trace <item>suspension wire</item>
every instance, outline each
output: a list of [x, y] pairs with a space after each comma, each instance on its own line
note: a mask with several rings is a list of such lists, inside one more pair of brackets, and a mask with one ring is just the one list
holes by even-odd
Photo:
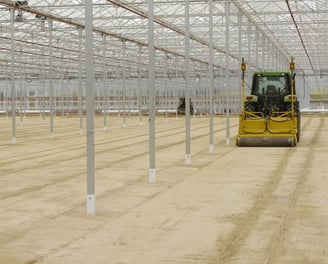
[[313, 71], [314, 72], [315, 72], [314, 67], [312, 63], [311, 59], [307, 50], [303, 39], [297, 23], [296, 22], [294, 15], [292, 11], [288, 0], [285, 0], [291, 17], [298, 33], [298, 35], [302, 44], [304, 50], [306, 54], [310, 64]]

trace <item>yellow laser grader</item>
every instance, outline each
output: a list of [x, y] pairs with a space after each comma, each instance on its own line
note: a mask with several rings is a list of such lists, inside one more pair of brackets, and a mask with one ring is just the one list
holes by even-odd
[[243, 57], [241, 66], [242, 74], [242, 110], [239, 117], [239, 125], [238, 134], [236, 138], [236, 146], [296, 146], [300, 139], [300, 125], [301, 119], [299, 103], [295, 91], [295, 74], [293, 73], [295, 65], [292, 57], [290, 64], [290, 72], [255, 72], [253, 75], [251, 90], [251, 94], [245, 96], [244, 85], [244, 75], [246, 68], [246, 64]]

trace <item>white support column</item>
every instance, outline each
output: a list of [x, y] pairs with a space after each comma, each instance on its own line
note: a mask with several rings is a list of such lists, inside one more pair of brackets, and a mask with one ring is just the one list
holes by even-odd
[[275, 63], [276, 59], [275, 58], [276, 48], [271, 42], [271, 53], [272, 61], [271, 63], [272, 69], [277, 70], [276, 66], [275, 68]]
[[[20, 80], [20, 89], [19, 93], [20, 103], [19, 101], [20, 107], [19, 106], [20, 112], [20, 124], [23, 125], [24, 121], [23, 115], [24, 117], [23, 111], [25, 114], [25, 109], [23, 109], [23, 100], [22, 102], [23, 94], [23, 78], [22, 63], [19, 64]], [[20, 45], [20, 62], [24, 61], [23, 60], [22, 55], [22, 48]], [[25, 98], [25, 95], [24, 96]]]
[[92, 0], [85, 0], [85, 32], [86, 38], [85, 42], [86, 52], [86, 86], [87, 94], [86, 92], [87, 114], [87, 214], [95, 214], [96, 207], [95, 187], [94, 164], [94, 99], [94, 73], [93, 50], [93, 9]]
[[53, 66], [52, 46], [53, 34], [53, 22], [52, 20], [48, 20], [49, 26], [49, 47], [48, 56], [49, 70], [48, 74], [49, 82], [49, 90], [50, 90], [49, 95], [49, 99], [50, 117], [50, 138], [54, 138], [54, 103], [53, 84], [53, 78], [52, 74]]
[[143, 124], [142, 117], [142, 92], [141, 85], [142, 87], [141, 80], [141, 73], [142, 53], [142, 47], [140, 44], [138, 47], [139, 56], [138, 54], [138, 73], [137, 90], [138, 109], [139, 121], [139, 125], [141, 125]]
[[190, 97], [189, 93], [190, 87], [190, 26], [189, 1], [187, 0], [185, 2], [185, 81], [186, 85], [185, 96], [185, 112], [186, 134], [186, 148], [185, 161], [187, 165], [191, 164], [191, 160], [190, 139]]
[[214, 120], [214, 73], [213, 66], [214, 62], [213, 41], [213, 0], [209, 0], [209, 65], [210, 85], [209, 93], [210, 105], [210, 109], [209, 138], [209, 153], [213, 153], [214, 151], [214, 138], [213, 134]]
[[279, 54], [279, 50], [277, 47], [275, 50], [275, 65], [274, 65], [276, 70], [279, 70], [279, 56], [278, 58]]
[[165, 103], [164, 101], [165, 107], [165, 121], [168, 121], [168, 105], [169, 91], [168, 84], [169, 80], [168, 75], [169, 77], [168, 68], [168, 54], [169, 53], [165, 52], [165, 71], [164, 88], [164, 97]]
[[149, 78], [149, 82], [148, 86], [149, 90], [149, 183], [156, 183], [155, 153], [155, 120], [156, 116], [155, 99], [155, 57], [154, 34], [154, 7], [153, 0], [148, 0], [148, 42], [149, 56], [148, 60], [149, 60], [148, 66]]
[[268, 47], [269, 48], [270, 60], [271, 63], [270, 64], [271, 69], [274, 70], [275, 70], [274, 67], [274, 54], [275, 48], [274, 46], [270, 41]]
[[[175, 79], [177, 83], [178, 80], [178, 58], [179, 57], [175, 56]], [[174, 91], [174, 98], [176, 103], [180, 102], [179, 101], [179, 91], [177, 91], [177, 87], [175, 84]], [[178, 104], [175, 105], [176, 113], [176, 119], [178, 119], [178, 109], [177, 111]]]
[[106, 132], [107, 128], [108, 110], [108, 80], [106, 62], [106, 36], [104, 33], [103, 38], [103, 42], [102, 46], [103, 50], [103, 97], [104, 101], [103, 102], [103, 109], [104, 125], [104, 129]]
[[83, 115], [82, 102], [83, 98], [82, 79], [82, 28], [79, 28], [79, 35], [78, 54], [78, 106], [80, 129], [80, 135], [83, 135]]
[[61, 108], [62, 118], [64, 118], [64, 111], [65, 107], [64, 102], [64, 83], [65, 75], [64, 66], [63, 53], [62, 51], [61, 58], [62, 62], [60, 63], [62, 64], [61, 67], [61, 102], [60, 106]]
[[124, 39], [122, 42], [122, 52], [123, 50], [122, 58], [123, 56], [122, 63], [122, 88], [123, 110], [123, 128], [126, 128], [127, 125], [126, 120], [126, 69], [125, 65], [126, 61], [126, 42]]
[[10, 14], [11, 26], [10, 30], [11, 36], [11, 65], [10, 69], [11, 71], [11, 102], [12, 122], [12, 144], [16, 144], [16, 95], [15, 74], [15, 40], [14, 36], [15, 34], [14, 9], [10, 9]]
[[252, 48], [251, 43], [252, 39], [251, 34], [252, 36], [252, 26], [250, 21], [248, 20], [247, 26], [247, 30], [248, 46], [248, 50], [247, 55], [248, 59], [247, 64], [248, 64], [247, 71], [250, 72], [251, 72], [252, 56]]
[[[26, 110], [30, 110], [29, 93], [30, 95], [29, 88], [30, 87], [29, 85], [26, 81], [26, 69], [23, 69], [23, 74], [25, 82], [24, 82], [26, 89], [24, 91], [25, 100], [24, 101], [24, 119], [26, 116]], [[36, 93], [36, 95], [38, 98], [36, 100], [36, 104], [35, 102], [34, 108], [36, 109], [38, 108], [39, 98], [39, 97]], [[38, 90], [37, 88], [36, 91]]]
[[[240, 9], [238, 12], [238, 49], [239, 65], [241, 65], [242, 61], [242, 24], [242, 13]], [[241, 71], [239, 71], [238, 86], [239, 87], [238, 92], [238, 101], [239, 111], [241, 111], [240, 107], [242, 102], [242, 98], [241, 100], [242, 95], [241, 88], [242, 84]]]
[[258, 45], [259, 47], [259, 33], [257, 29], [256, 28], [255, 37], [255, 64], [256, 70], [259, 70], [259, 60], [258, 56], [259, 50]]
[[45, 58], [45, 51], [46, 50], [42, 49], [41, 67], [41, 80], [42, 98], [42, 107], [40, 108], [40, 112], [42, 116], [42, 119], [45, 120]]
[[230, 1], [226, 0], [225, 4], [226, 22], [225, 46], [226, 55], [225, 58], [225, 65], [226, 73], [225, 80], [226, 106], [226, 145], [230, 145], [230, 101], [229, 103], [230, 98], [229, 93], [229, 89], [231, 89], [229, 77], [229, 69], [230, 67], [229, 62], [230, 58], [229, 41], [230, 20]]
[[261, 47], [262, 45], [262, 63], [261, 68], [263, 72], [265, 69], [265, 63], [266, 65], [265, 61], [266, 63], [265, 56], [265, 48], [266, 44], [265, 46], [266, 41], [265, 37], [262, 33], [261, 37], [262, 43]]

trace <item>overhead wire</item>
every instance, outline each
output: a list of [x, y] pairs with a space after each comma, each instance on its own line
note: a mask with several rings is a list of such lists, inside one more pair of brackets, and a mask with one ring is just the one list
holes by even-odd
[[314, 67], [309, 54], [304, 42], [303, 38], [297, 23], [295, 19], [294, 15], [291, 9], [291, 7], [288, 0], [285, 0], [286, 3], [291, 17], [295, 26], [296, 29], [301, 42], [303, 48], [305, 52], [310, 64], [313, 71], [314, 72], [315, 72]]

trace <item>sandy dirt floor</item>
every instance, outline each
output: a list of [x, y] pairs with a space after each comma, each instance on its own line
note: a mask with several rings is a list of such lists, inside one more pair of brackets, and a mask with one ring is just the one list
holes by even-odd
[[11, 117], [0, 116], [0, 190], [0, 264], [70, 264], [74, 263], [111, 264], [202, 264], [324, 264], [328, 262], [328, 116], [302, 116], [302, 129], [301, 142], [295, 148], [271, 147], [237, 148], [234, 143], [238, 119], [231, 116], [230, 145], [226, 145], [225, 117], [215, 117], [215, 153], [209, 153], [209, 119], [205, 117], [191, 118], [191, 147], [192, 161], [190, 165], [185, 165], [185, 119], [157, 117], [156, 122], [156, 182], [150, 185], [148, 177], [148, 130], [147, 117], [142, 118], [144, 124], [140, 125], [137, 117], [127, 117], [127, 126], [123, 129], [123, 118], [109, 115], [107, 130], [103, 129], [103, 116], [97, 116], [95, 121], [96, 215], [86, 215], [86, 137], [80, 134], [78, 117], [56, 117], [54, 124], [54, 138], [50, 139], [49, 116], [44, 120], [38, 116], [25, 116], [23, 124], [17, 117], [17, 143], [13, 145], [11, 139]]

